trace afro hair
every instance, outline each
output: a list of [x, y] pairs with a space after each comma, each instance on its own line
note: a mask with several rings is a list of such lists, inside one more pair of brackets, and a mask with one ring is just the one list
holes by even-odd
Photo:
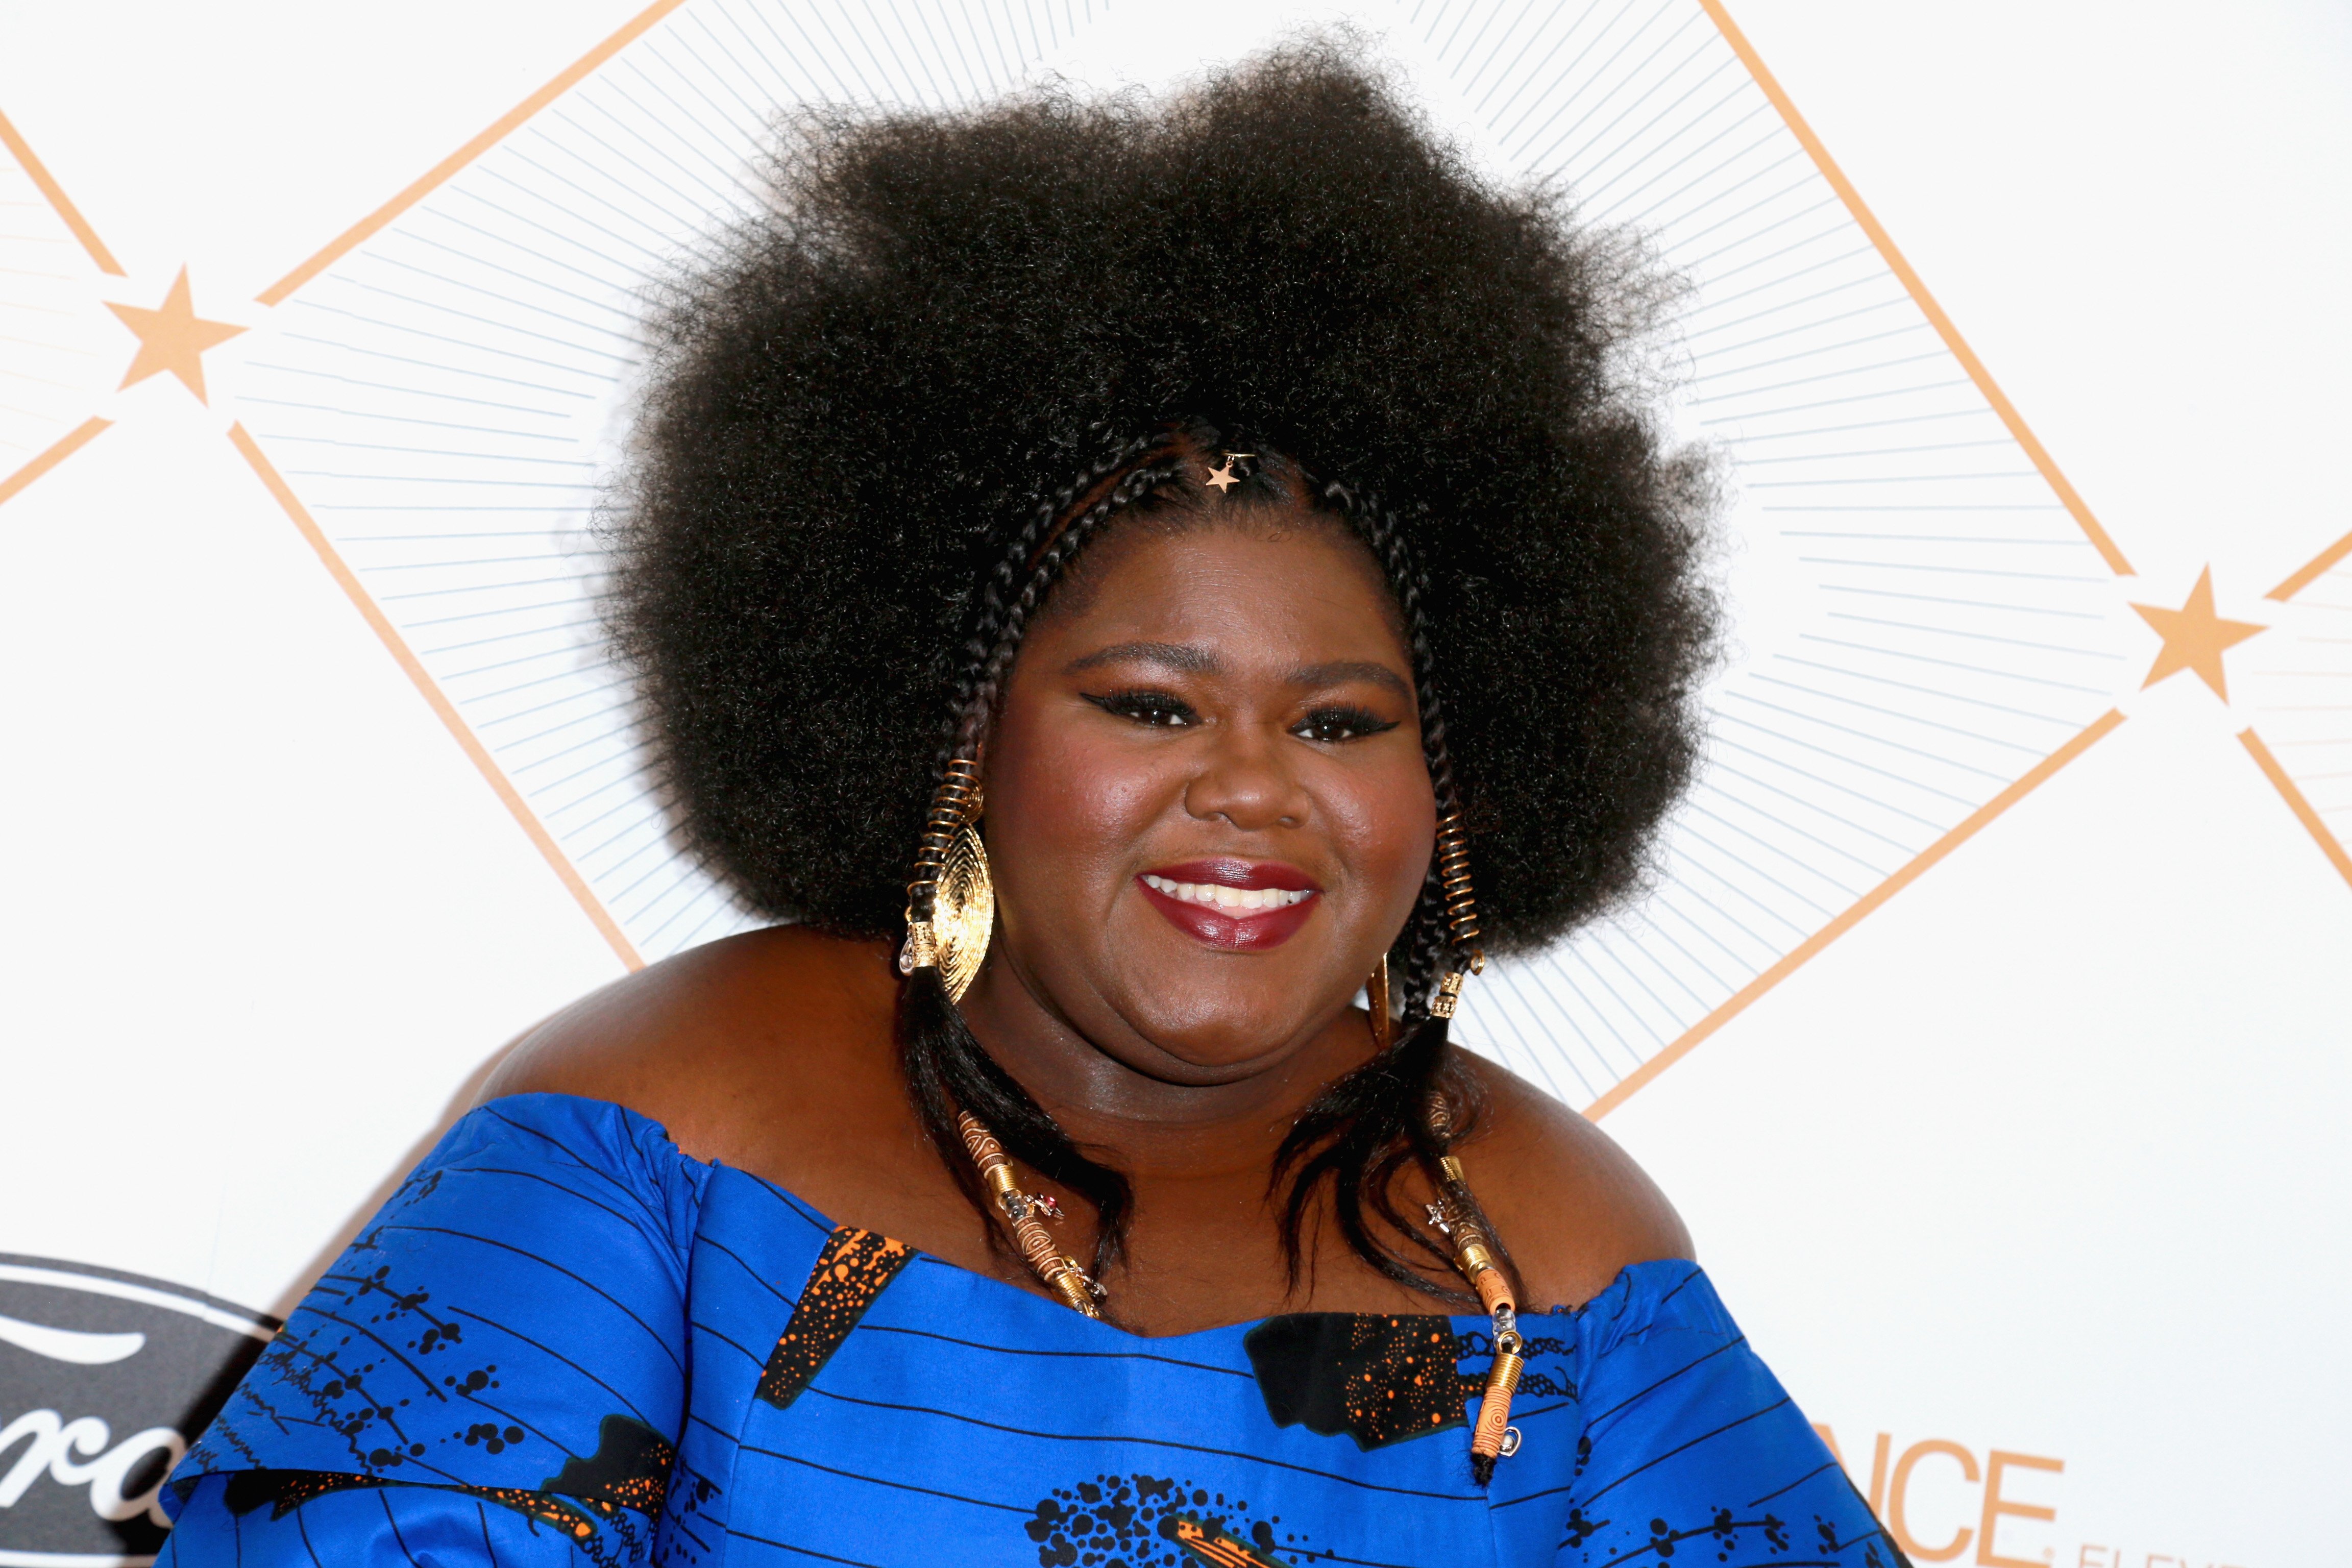
[[1652, 829], [1688, 777], [1696, 746], [1693, 693], [1712, 652], [1714, 609], [1698, 571], [1712, 493], [1706, 464], [1661, 437], [1637, 363], [1661, 289], [1615, 236], [1580, 231], [1561, 197], [1493, 189], [1344, 41], [1298, 43], [1171, 97], [1093, 100], [1054, 87], [966, 112], [807, 113], [789, 122], [770, 167], [770, 203], [661, 300], [647, 400], [620, 521], [616, 637], [641, 677], [655, 742], [690, 840], [764, 912], [841, 934], [882, 937], [901, 928], [908, 861], [933, 791], [979, 599], [1012, 540], [1104, 473], [1104, 455], [1170, 427], [1239, 432], [1393, 517], [1416, 568], [1487, 945], [1507, 951], [1553, 940], [1637, 880]]

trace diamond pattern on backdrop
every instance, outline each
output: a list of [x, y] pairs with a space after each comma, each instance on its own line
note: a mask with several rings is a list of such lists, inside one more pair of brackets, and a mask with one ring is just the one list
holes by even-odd
[[96, 410], [116, 388], [130, 342], [97, 297], [102, 277], [121, 278], [123, 271], [11, 122], [0, 115], [0, 501], [5, 501], [108, 427]]
[[[2115, 591], [2117, 553], [1851, 204], [1702, 0], [1610, 0], [1588, 6], [1465, 0], [1401, 11], [1390, 40], [1503, 170], [1571, 191], [1587, 220], [1639, 233], [1688, 289], [1677, 321], [1686, 374], [1678, 416], [1721, 452], [1733, 482], [1734, 592], [1769, 609], [1710, 694], [1712, 742], [1704, 778], [1671, 822], [1648, 896], [1546, 953], [1497, 964], [1465, 997], [1460, 1033], [1575, 1105], [1606, 1107], [2111, 726], [2115, 696], [2136, 680], [2146, 638]], [[635, 950], [654, 959], [757, 922], [677, 842], [598, 620], [603, 570], [594, 510], [632, 395], [644, 286], [761, 198], [750, 167], [776, 108], [811, 100], [946, 104], [1003, 93], [1081, 39], [1104, 7], [992, 0], [963, 5], [687, 0], [354, 247], [296, 278], [244, 374], [241, 419]]]
[[2273, 616], [2271, 636], [2263, 637], [2235, 672], [2238, 695], [2255, 721], [2238, 736], [2341, 876], [2352, 883], [2352, 534], [2346, 534], [2264, 596], [2283, 606]]

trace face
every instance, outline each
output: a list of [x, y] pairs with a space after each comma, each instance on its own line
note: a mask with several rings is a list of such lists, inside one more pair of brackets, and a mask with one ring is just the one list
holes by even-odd
[[1173, 531], [1146, 521], [1099, 540], [1024, 639], [985, 752], [985, 836], [1000, 903], [995, 945], [970, 1006], [1002, 1012], [1009, 985], [1118, 1062], [1163, 1082], [1227, 1083], [1280, 1063], [1333, 1024], [1400, 931], [1422, 889], [1434, 838], [1434, 803], [1419, 734], [1411, 669], [1388, 588], [1368, 552], [1336, 522], [1310, 515], [1259, 511]]

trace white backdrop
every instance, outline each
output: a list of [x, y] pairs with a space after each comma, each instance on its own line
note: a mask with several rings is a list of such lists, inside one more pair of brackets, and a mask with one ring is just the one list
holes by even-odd
[[[1646, 904], [1476, 988], [1460, 1033], [1596, 1115], [1666, 1184], [1744, 1323], [1922, 1560], [2107, 1568], [2328, 1562], [2352, 1377], [2330, 1310], [2347, 1285], [2346, 959], [2352, 953], [2352, 513], [2335, 489], [2352, 317], [2339, 292], [2352, 216], [2352, 21], [2336, 6], [1857, 5], [1790, 0], [1196, 5], [1181, 13], [1082, 0], [762, 0], [320, 6], [34, 6], [0, 5], [0, 531], [17, 896], [8, 902], [1, 1252], [0, 1429], [48, 1394], [21, 1322], [58, 1311], [58, 1262], [123, 1294], [166, 1280], [220, 1319], [283, 1308], [515, 1034], [575, 994], [742, 919], [665, 844], [591, 620], [597, 563], [580, 526], [627, 396], [631, 289], [737, 203], [762, 112], [795, 96], [957, 100], [1054, 68], [1090, 82], [1159, 81], [1313, 19], [1352, 18], [1399, 61], [1436, 119], [1500, 175], [1563, 181], [1597, 220], [1634, 225], [1688, 281], [1676, 418], [1724, 453], [1738, 489], [1728, 571], [1741, 646], [1714, 696], [1714, 753]], [[0, 1563], [57, 1560], [30, 1531], [56, 1474], [0, 1509]]]

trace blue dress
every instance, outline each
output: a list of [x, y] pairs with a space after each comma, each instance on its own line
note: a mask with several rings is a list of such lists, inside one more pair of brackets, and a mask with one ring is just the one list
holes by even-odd
[[318, 1284], [165, 1486], [167, 1566], [669, 1564], [731, 1568], [838, 1563], [886, 1568], [1257, 1568], [1310, 1563], [1448, 1568], [1494, 1564], [1894, 1568], [1901, 1560], [1812, 1429], [1753, 1353], [1695, 1264], [1638, 1264], [1582, 1309], [1523, 1318], [1531, 1349], [1514, 1417], [1525, 1440], [1482, 1489], [1467, 1464], [1467, 1425], [1491, 1351], [1482, 1317], [1299, 1313], [1173, 1337], [1142, 1338], [825, 1216], [762, 1179], [684, 1157], [657, 1125], [614, 1104], [534, 1094], [495, 1100], [459, 1121]]

